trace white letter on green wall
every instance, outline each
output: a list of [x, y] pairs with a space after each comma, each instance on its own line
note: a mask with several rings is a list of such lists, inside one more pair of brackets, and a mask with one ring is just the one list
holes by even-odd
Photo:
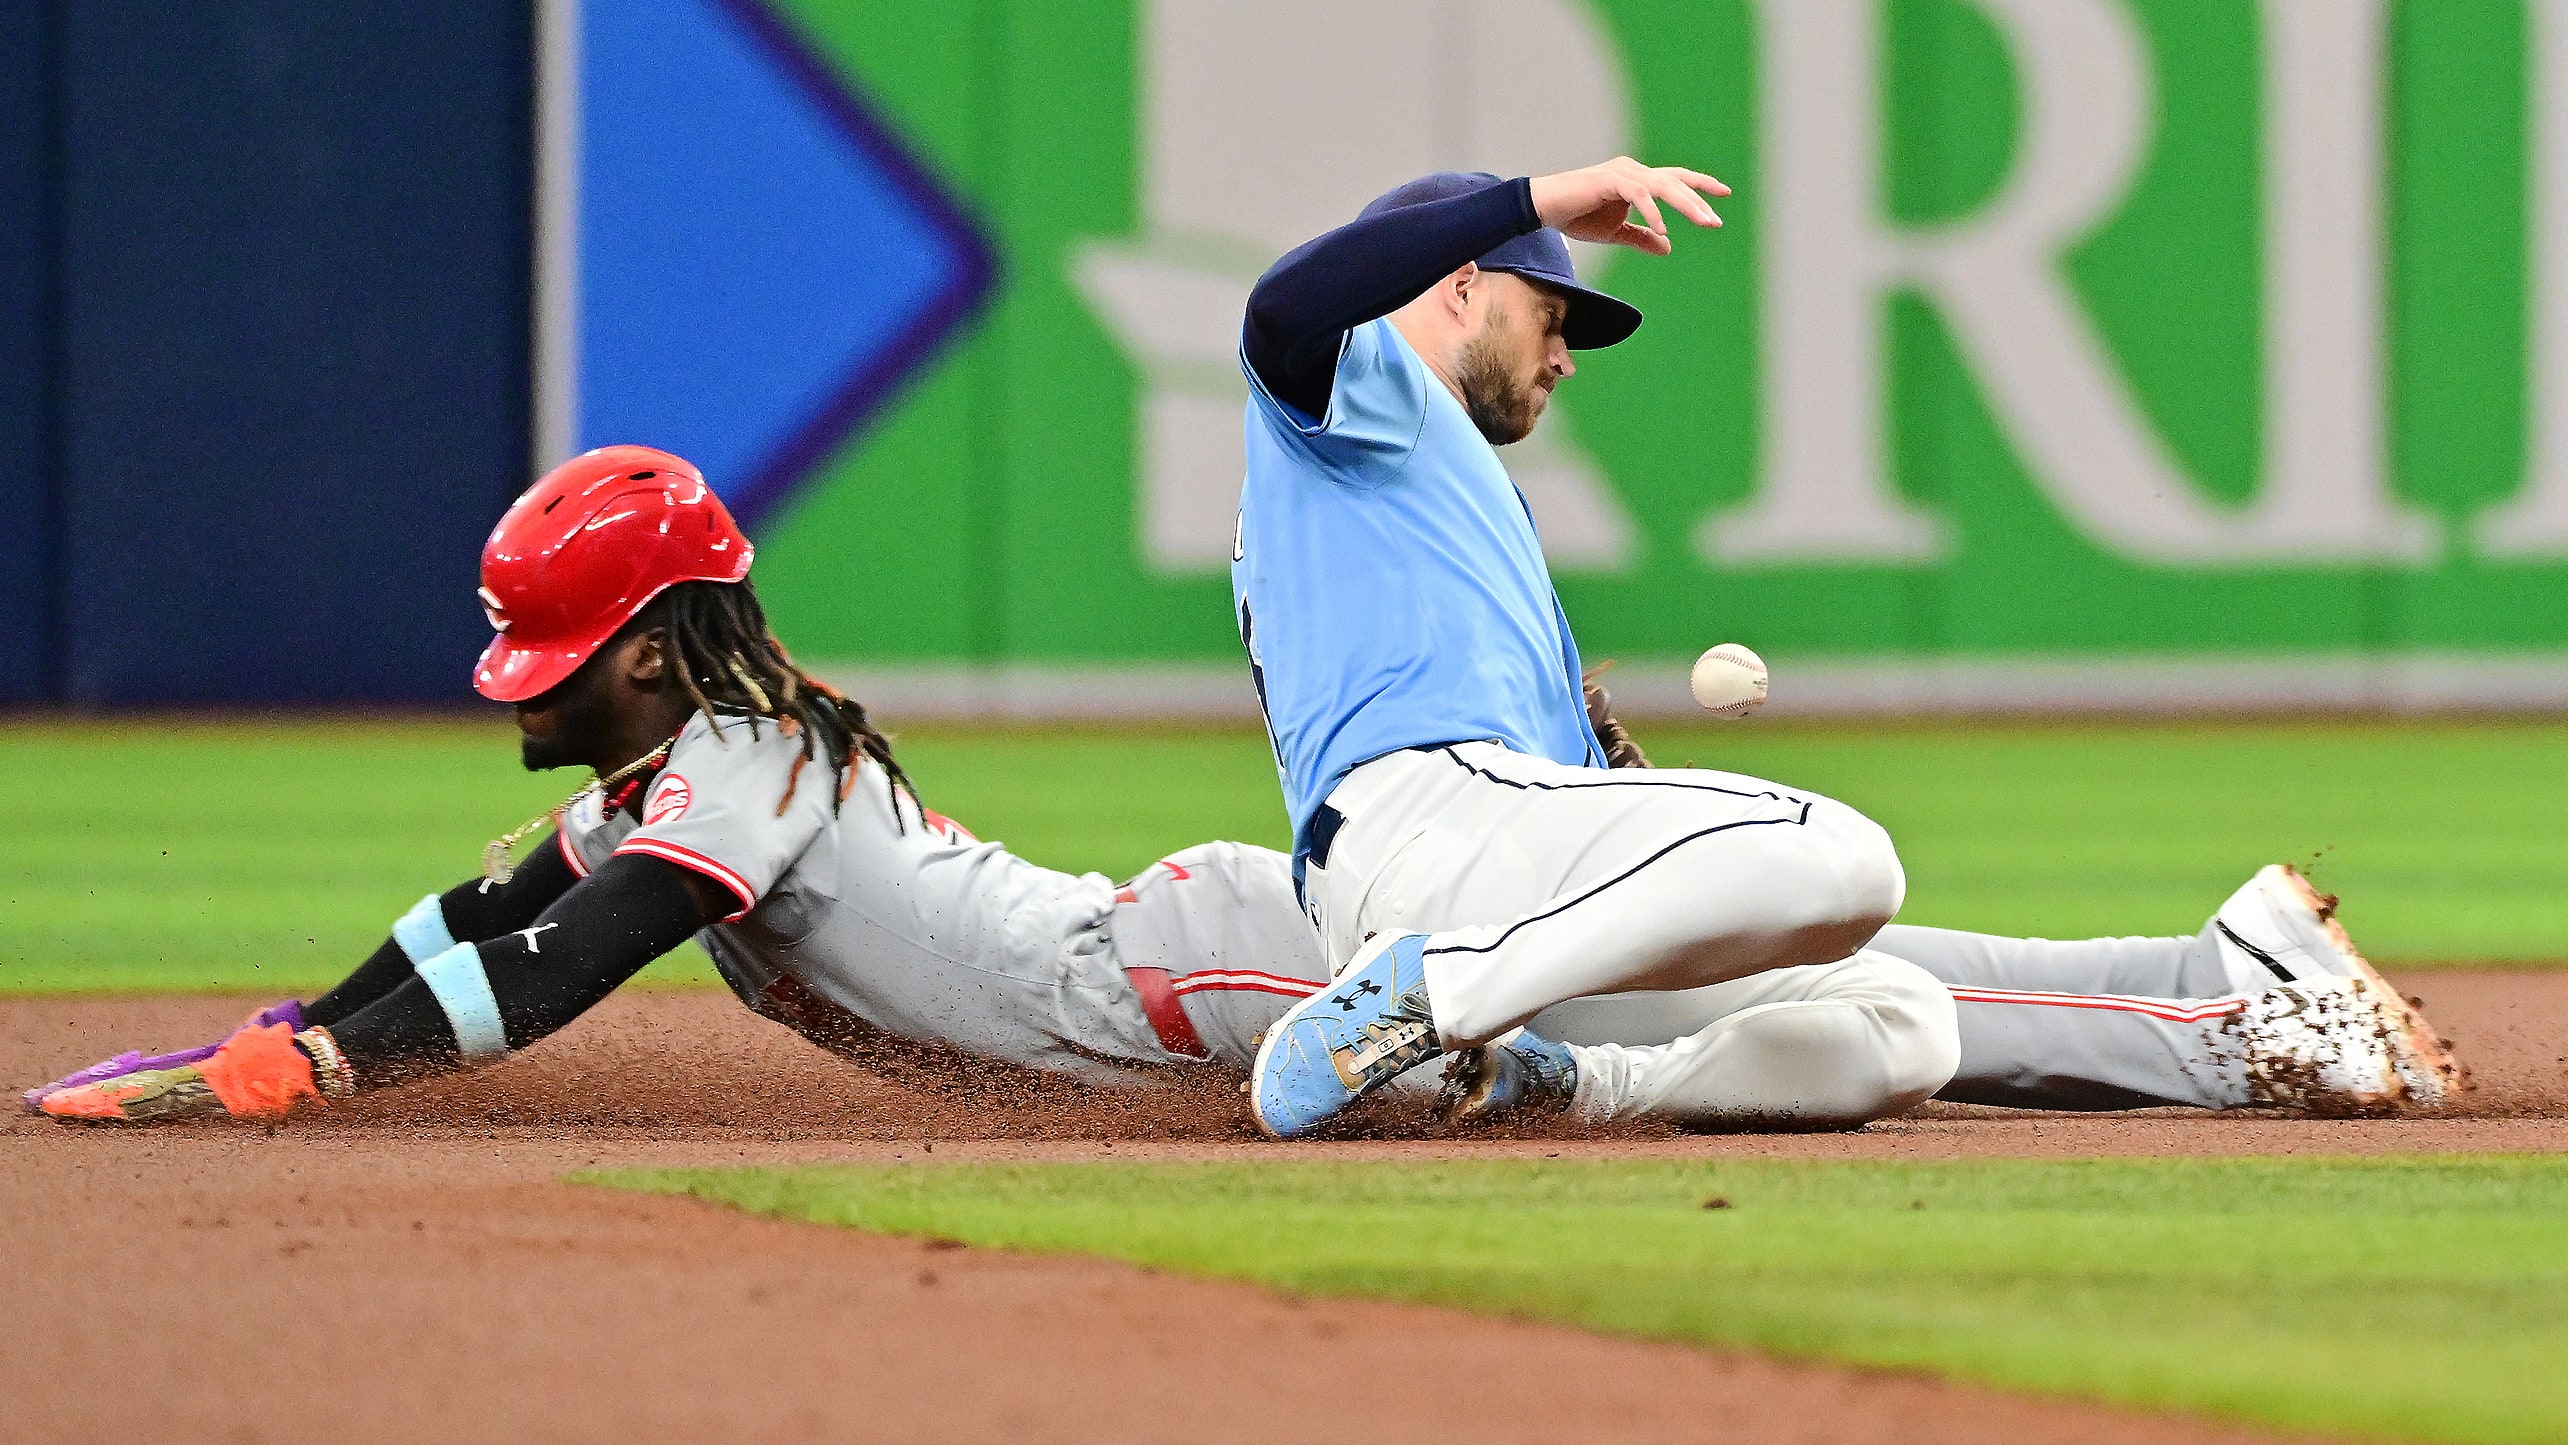
[[2243, 509], [2210, 503], [2169, 453], [2057, 265], [2060, 257], [2123, 204], [2155, 121], [2149, 51], [2117, 0], [1975, 0], [2007, 42], [2023, 94], [2019, 155], [2001, 191], [1979, 212], [1947, 225], [1901, 229], [1879, 214], [1878, 7], [1874, 0], [1760, 0], [1763, 113], [1765, 452], [1756, 494], [1740, 509], [1708, 519], [1697, 544], [1719, 563], [1825, 560], [1927, 564], [1943, 551], [1937, 526], [1893, 489], [1884, 449], [1884, 298], [1912, 286], [1941, 313], [2032, 478], [2081, 532], [2116, 555], [2167, 565], [2430, 558], [2437, 544], [2431, 521], [2388, 496], [2381, 437], [2379, 224], [2381, 21], [2380, 0], [2265, 0], [2265, 456], [2258, 496]]
[[1760, 0], [1757, 45], [1761, 93], [1759, 277], [1763, 370], [1760, 394], [1762, 449], [1756, 492], [1736, 511], [1716, 515], [1697, 533], [1698, 548], [1713, 562], [1933, 562], [1947, 549], [1942, 523], [1896, 493], [1883, 442], [1887, 419], [1883, 303], [1888, 293], [1911, 279], [1905, 240], [1878, 215], [1880, 134], [1878, 85], [1879, 21], [1874, 0]]
[[2473, 530], [2480, 549], [2492, 555], [2532, 560], [2568, 557], [2568, 0], [2530, 0], [2527, 11], [2530, 50], [2527, 81], [2530, 116], [2528, 143], [2529, 228], [2527, 252], [2530, 314], [2526, 407], [2527, 474], [2521, 491], [2477, 517]]

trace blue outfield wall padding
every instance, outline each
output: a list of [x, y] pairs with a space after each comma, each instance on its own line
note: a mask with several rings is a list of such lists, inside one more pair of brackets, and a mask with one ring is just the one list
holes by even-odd
[[54, 0], [26, 0], [0, 7], [0, 156], [10, 159], [0, 166], [0, 619], [0, 704], [43, 700], [52, 694], [56, 616], [52, 596], [52, 498], [49, 435], [48, 357], [51, 341], [53, 191], [52, 107], [49, 81]]
[[533, 30], [530, 0], [229, 0], [222, 4], [64, 6], [59, 83], [63, 110], [61, 464], [66, 635], [61, 695], [80, 704], [469, 699], [468, 669], [488, 633], [473, 593], [479, 543], [529, 477]]

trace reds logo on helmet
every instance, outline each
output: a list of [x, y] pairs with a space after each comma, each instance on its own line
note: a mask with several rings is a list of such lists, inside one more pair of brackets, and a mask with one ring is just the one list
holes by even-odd
[[550, 472], [516, 500], [491, 534], [482, 552], [480, 599], [496, 634], [475, 671], [476, 690], [497, 701], [515, 702], [533, 698], [564, 680], [659, 593], [683, 581], [741, 582], [748, 574], [754, 549], [696, 467], [671, 453], [643, 446], [610, 446], [586, 452]]

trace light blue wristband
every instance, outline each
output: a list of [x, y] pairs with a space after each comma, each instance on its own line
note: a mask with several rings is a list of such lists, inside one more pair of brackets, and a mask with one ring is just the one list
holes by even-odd
[[500, 1059], [509, 1052], [499, 1007], [475, 945], [459, 943], [414, 966], [418, 977], [428, 985], [450, 1022], [462, 1057], [476, 1063]]
[[433, 894], [424, 897], [395, 922], [390, 934], [416, 968], [454, 947], [456, 943], [447, 926], [439, 897]]

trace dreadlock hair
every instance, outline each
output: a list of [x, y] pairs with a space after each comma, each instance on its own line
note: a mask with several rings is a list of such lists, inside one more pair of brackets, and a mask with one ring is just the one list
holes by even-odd
[[763, 719], [771, 720], [788, 737], [800, 737], [801, 749], [776, 810], [780, 817], [794, 796], [803, 768], [816, 757], [823, 759], [838, 778], [833, 810], [854, 790], [860, 753], [882, 767], [895, 792], [895, 822], [902, 827], [896, 795], [906, 791], [917, 805], [917, 790], [893, 755], [889, 740], [873, 725], [862, 705], [799, 669], [771, 631], [750, 582], [690, 581], [674, 585], [656, 597], [631, 625], [636, 629], [665, 628], [667, 664], [691, 703], [718, 727], [723, 714], [747, 717], [754, 738]]

